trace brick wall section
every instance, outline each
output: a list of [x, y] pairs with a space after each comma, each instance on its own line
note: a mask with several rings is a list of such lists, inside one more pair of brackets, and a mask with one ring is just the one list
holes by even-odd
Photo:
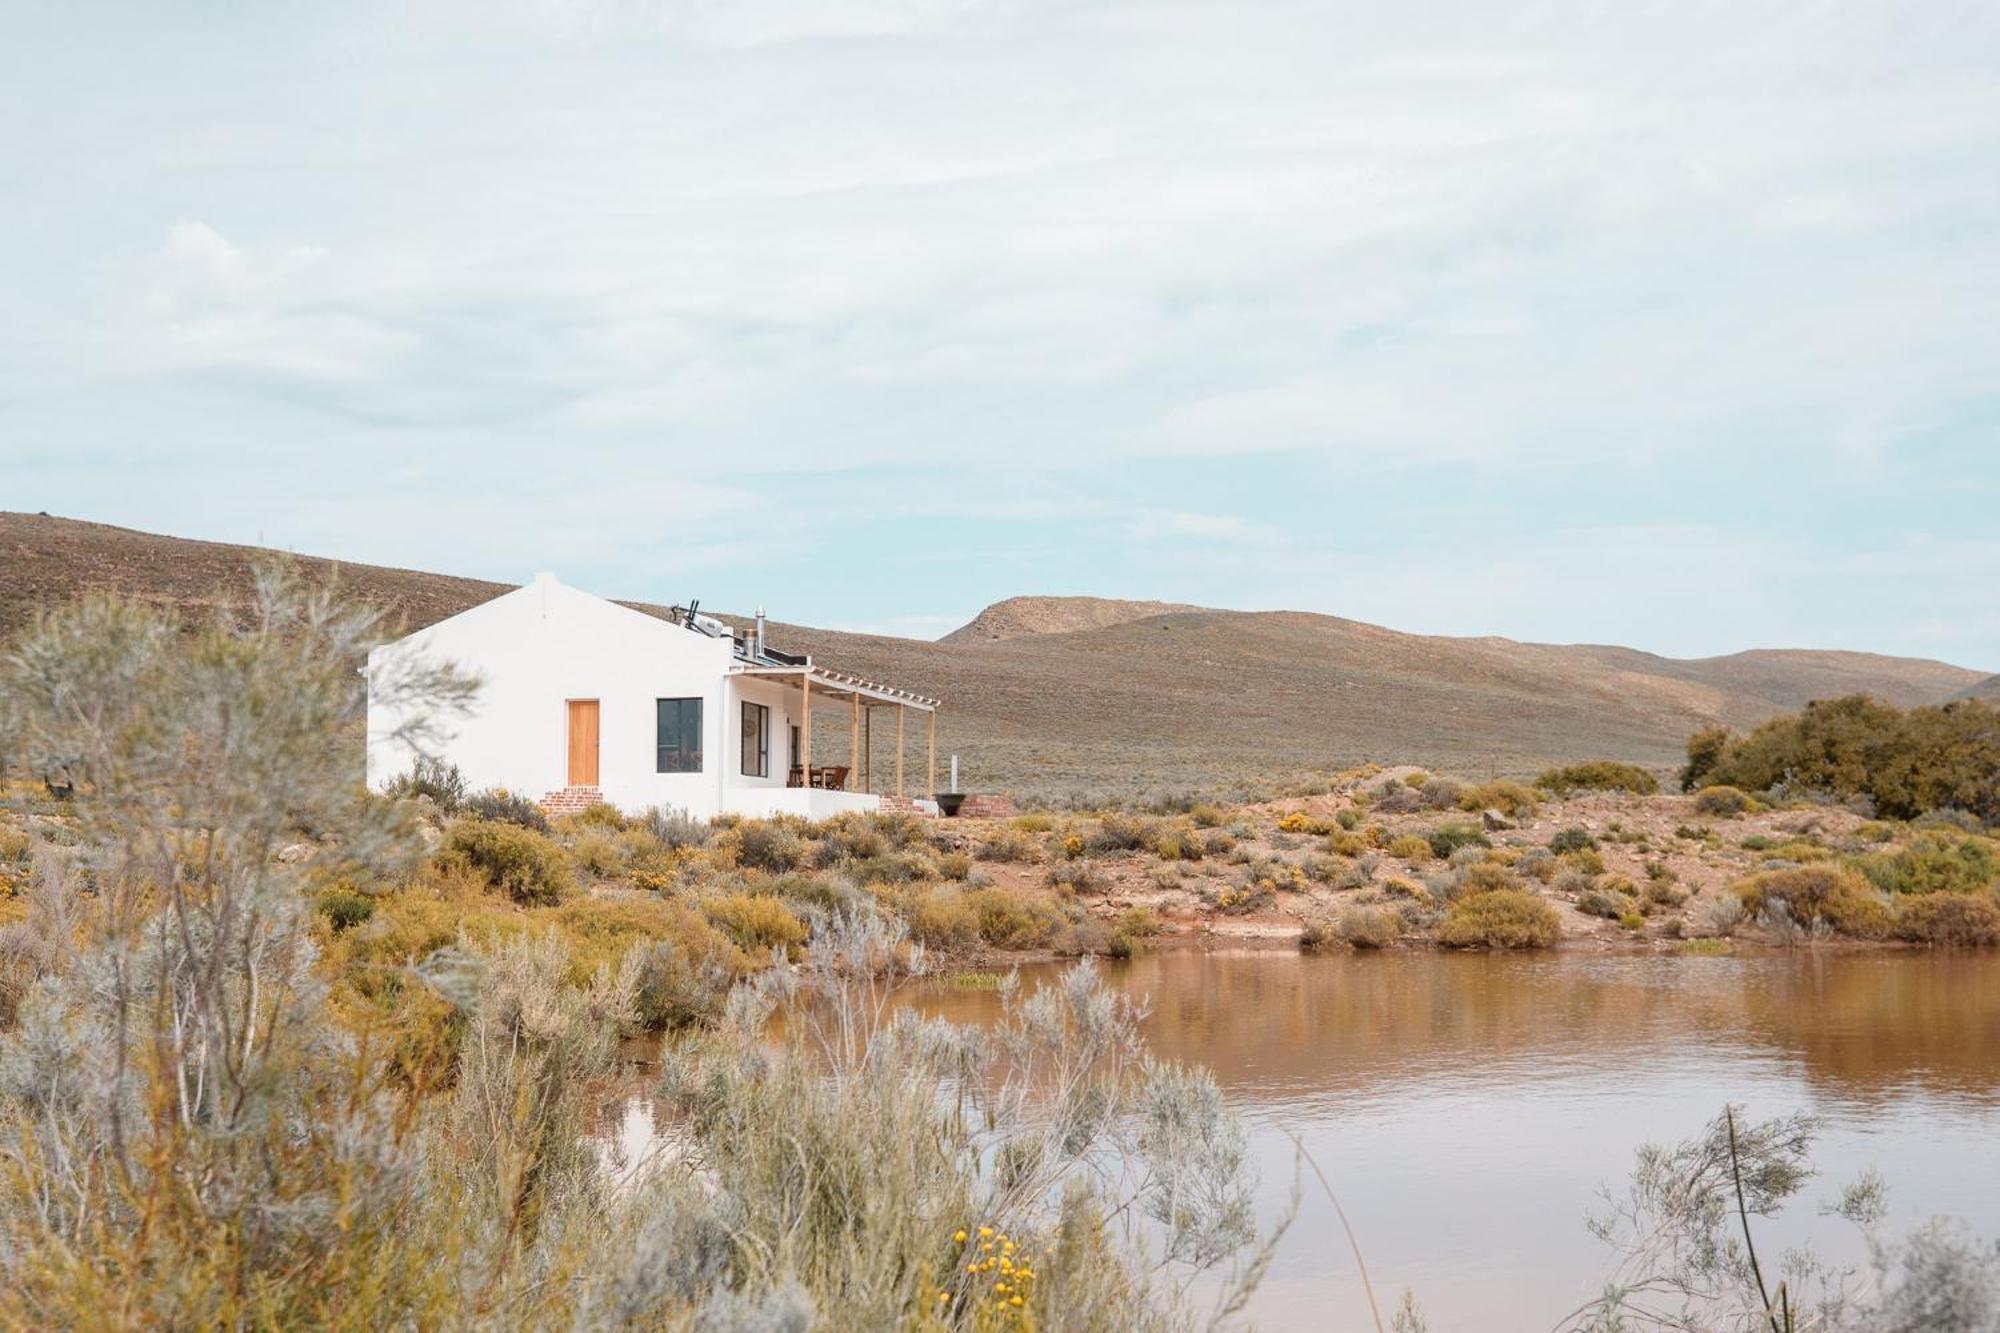
[[1017, 814], [1017, 809], [1012, 799], [1002, 794], [984, 793], [967, 794], [960, 808], [960, 818], [1011, 818]]
[[931, 813], [918, 805], [915, 798], [885, 793], [879, 797], [879, 809], [882, 814], [898, 814], [922, 817], [931, 817]]
[[605, 802], [600, 788], [594, 787], [567, 787], [547, 794], [539, 803], [546, 814], [554, 816], [575, 814], [594, 806]]

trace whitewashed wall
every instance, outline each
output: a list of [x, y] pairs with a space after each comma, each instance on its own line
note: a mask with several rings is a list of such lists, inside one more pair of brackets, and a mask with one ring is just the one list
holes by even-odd
[[[737, 805], [726, 797], [730, 788], [784, 789], [789, 728], [799, 697], [796, 687], [729, 675], [732, 657], [729, 644], [562, 585], [549, 575], [372, 653], [371, 671], [393, 653], [414, 653], [476, 671], [484, 681], [471, 715], [451, 722], [439, 753], [459, 766], [471, 788], [499, 787], [535, 799], [567, 785], [567, 700], [595, 698], [600, 702], [599, 786], [607, 800], [627, 810], [669, 805], [706, 818]], [[697, 774], [657, 774], [655, 700], [676, 697], [703, 698], [704, 771]], [[410, 768], [415, 755], [388, 736], [402, 720], [372, 699], [369, 714], [368, 781], [378, 789]], [[769, 775], [761, 780], [740, 774], [740, 701], [746, 697], [772, 707]]]

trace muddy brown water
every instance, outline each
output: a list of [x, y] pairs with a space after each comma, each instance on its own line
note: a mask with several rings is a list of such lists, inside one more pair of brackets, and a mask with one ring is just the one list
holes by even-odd
[[[1292, 1189], [1295, 1132], [1331, 1179], [1356, 1232], [1386, 1318], [1403, 1288], [1414, 1290], [1434, 1330], [1544, 1330], [1601, 1287], [1611, 1256], [1583, 1225], [1601, 1185], [1622, 1181], [1640, 1144], [1691, 1138], [1730, 1101], [1757, 1117], [1807, 1110], [1824, 1117], [1814, 1178], [1789, 1214], [1759, 1232], [1772, 1250], [1807, 1239], [1840, 1259], [1859, 1258], [1862, 1246], [1847, 1224], [1812, 1215], [1865, 1167], [1887, 1178], [1894, 1230], [1939, 1213], [1959, 1217], [1985, 1236], [2000, 1236], [2000, 955], [1780, 953], [1726, 957], [1552, 955], [1523, 957], [1403, 953], [1314, 957], [1266, 953], [1158, 955], [1104, 967], [1111, 983], [1151, 1001], [1146, 1034], [1157, 1053], [1208, 1066], [1252, 1126], [1264, 1215], [1277, 1214]], [[1252, 1309], [1262, 1328], [1363, 1329], [1373, 1325], [1332, 1205], [1310, 1192]], [[910, 1002], [962, 1022], [990, 1021], [1000, 1002], [994, 992], [930, 983], [910, 993]], [[1058, 970], [1023, 968], [1024, 983], [1039, 984]]]

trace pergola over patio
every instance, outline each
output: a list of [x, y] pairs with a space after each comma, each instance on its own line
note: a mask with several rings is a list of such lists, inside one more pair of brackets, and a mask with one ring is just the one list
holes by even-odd
[[[936, 716], [941, 700], [815, 665], [809, 661], [798, 665], [737, 665], [734, 674], [794, 682], [801, 691], [799, 761], [793, 768], [787, 785], [848, 790], [858, 780], [860, 792], [872, 793], [872, 715], [878, 708], [896, 709], [895, 736], [894, 796], [905, 797], [906, 713], [913, 709], [925, 714], [927, 763], [926, 796], [936, 798]], [[847, 767], [812, 765], [813, 699], [816, 695], [849, 701], [850, 763]]]

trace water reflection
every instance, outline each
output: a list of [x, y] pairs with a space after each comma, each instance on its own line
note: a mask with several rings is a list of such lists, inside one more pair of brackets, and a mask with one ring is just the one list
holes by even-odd
[[[1146, 1035], [1158, 1053], [1207, 1065], [1253, 1121], [1273, 1211], [1292, 1182], [1290, 1131], [1300, 1134], [1340, 1190], [1381, 1288], [1414, 1287], [1440, 1328], [1543, 1328], [1593, 1290], [1606, 1258], [1580, 1224], [1599, 1183], [1621, 1179], [1638, 1143], [1688, 1137], [1730, 1100], [1761, 1116], [1808, 1108], [1828, 1118], [1818, 1158], [1826, 1183], [1802, 1211], [1867, 1165], [1890, 1179], [1902, 1222], [1944, 1211], [2000, 1235], [2000, 1174], [1988, 1146], [2000, 1124], [2000, 960], [1991, 956], [1790, 954], [1742, 957], [1361, 955], [1164, 954], [1105, 969], [1112, 983], [1152, 999]], [[1365, 1319], [1329, 1206], [1309, 1202], [1257, 1307], [1267, 1327], [1360, 1327]], [[986, 1021], [999, 1006], [993, 993], [929, 985], [908, 1001], [962, 1021]], [[1853, 1252], [1853, 1239], [1800, 1217], [1773, 1229], [1779, 1243], [1804, 1238]]]

